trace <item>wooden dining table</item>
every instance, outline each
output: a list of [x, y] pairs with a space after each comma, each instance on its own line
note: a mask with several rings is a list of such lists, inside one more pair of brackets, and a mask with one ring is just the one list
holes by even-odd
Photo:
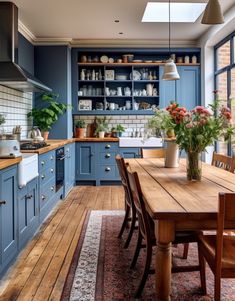
[[[163, 159], [125, 159], [129, 164], [130, 169], [137, 172], [138, 174], [143, 195], [147, 210], [154, 221], [155, 225], [155, 233], [157, 241], [156, 263], [156, 300], [161, 301], [171, 301], [171, 264], [172, 260], [171, 245], [174, 240], [176, 231], [189, 230], [207, 230], [216, 229], [216, 225], [218, 206], [218, 196], [219, 192], [235, 192], [235, 174], [204, 163], [202, 165], [202, 178], [200, 182], [187, 180], [186, 171], [186, 162], [182, 158], [178, 168], [165, 168]], [[231, 229], [235, 229], [235, 224], [227, 224], [224, 228]]]

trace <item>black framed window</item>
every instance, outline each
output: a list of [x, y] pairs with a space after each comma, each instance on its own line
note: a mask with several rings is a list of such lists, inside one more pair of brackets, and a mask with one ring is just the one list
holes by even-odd
[[[222, 103], [230, 107], [232, 112], [233, 120], [234, 125], [235, 123], [235, 31], [220, 42], [214, 47], [215, 53], [214, 51], [215, 59], [215, 89], [219, 91], [219, 98]], [[235, 135], [229, 143], [220, 142], [222, 141], [217, 142], [216, 147], [217, 152], [218, 152], [230, 155], [235, 154]]]

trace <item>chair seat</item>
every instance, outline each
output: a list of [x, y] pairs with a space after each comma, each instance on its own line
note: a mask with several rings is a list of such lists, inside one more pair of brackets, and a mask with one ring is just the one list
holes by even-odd
[[[235, 269], [235, 236], [224, 235], [223, 241], [223, 245], [222, 266], [222, 270], [231, 269]], [[214, 235], [199, 235], [199, 237], [200, 245], [205, 256], [209, 259], [209, 263], [215, 261], [216, 245], [216, 236]]]

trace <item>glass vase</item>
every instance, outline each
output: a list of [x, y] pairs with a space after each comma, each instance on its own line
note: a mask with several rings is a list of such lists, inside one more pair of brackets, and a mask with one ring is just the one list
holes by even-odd
[[187, 180], [192, 181], [201, 181], [202, 169], [202, 156], [201, 152], [187, 152], [187, 166], [186, 164], [187, 172]]

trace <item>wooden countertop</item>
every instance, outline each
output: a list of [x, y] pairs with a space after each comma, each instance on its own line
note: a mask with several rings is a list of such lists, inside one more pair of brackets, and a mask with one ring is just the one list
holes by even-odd
[[47, 140], [47, 142], [49, 145], [49, 146], [41, 148], [42, 149], [32, 150], [21, 150], [22, 153], [33, 153], [42, 154], [48, 152], [57, 148], [73, 142], [117, 142], [119, 141], [118, 138], [111, 138], [113, 137], [107, 138], [100, 138], [89, 137], [85, 138], [75, 138], [59, 140]]
[[0, 159], [0, 170], [11, 166], [19, 163], [22, 159], [22, 157], [19, 157], [10, 159], [8, 158], [4, 159]]

